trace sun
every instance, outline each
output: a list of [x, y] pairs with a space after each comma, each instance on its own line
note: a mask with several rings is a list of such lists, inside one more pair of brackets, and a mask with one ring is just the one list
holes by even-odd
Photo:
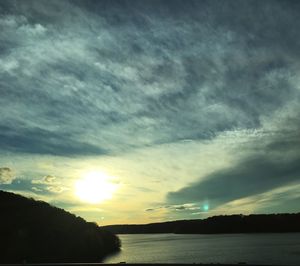
[[75, 193], [78, 198], [82, 201], [89, 203], [94, 204], [100, 203], [106, 200], [111, 199], [114, 193], [117, 189], [117, 184], [112, 182], [113, 177], [110, 176], [103, 172], [96, 171], [92, 171], [84, 175], [82, 179], [77, 180], [75, 184]]

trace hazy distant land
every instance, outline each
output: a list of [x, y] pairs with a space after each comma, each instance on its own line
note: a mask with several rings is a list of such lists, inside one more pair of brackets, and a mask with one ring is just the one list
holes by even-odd
[[100, 228], [94, 223], [87, 222], [83, 219], [61, 209], [52, 206], [45, 202], [27, 198], [8, 192], [0, 191], [0, 211], [1, 215], [0, 224], [1, 254], [0, 259], [0, 263], [37, 263], [41, 262], [45, 263], [60, 262], [101, 262], [105, 256], [119, 250], [120, 246], [120, 239], [112, 233], [104, 230]]
[[293, 214], [267, 214], [237, 215], [215, 216], [205, 219], [172, 221], [159, 223], [141, 224], [134, 224], [112, 225], [101, 227], [116, 234], [141, 234], [164, 233], [189, 234], [207, 234], [238, 233], [272, 233], [295, 232], [300, 232], [300, 213]]

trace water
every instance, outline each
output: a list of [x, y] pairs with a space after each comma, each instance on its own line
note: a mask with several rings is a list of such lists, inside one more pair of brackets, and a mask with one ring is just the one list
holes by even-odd
[[117, 263], [121, 262], [134, 263], [235, 263], [244, 262], [248, 264], [294, 265], [300, 265], [300, 233], [286, 233], [284, 234], [227, 234], [205, 235], [187, 235], [165, 234], [148, 234], [126, 235], [119, 235], [122, 242], [122, 251], [114, 256], [109, 257], [104, 261], [107, 263]]

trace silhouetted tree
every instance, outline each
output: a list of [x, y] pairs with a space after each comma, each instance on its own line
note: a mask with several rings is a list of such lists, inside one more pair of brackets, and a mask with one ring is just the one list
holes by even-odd
[[1, 215], [0, 224], [0, 251], [1, 249], [0, 263], [20, 263], [26, 260], [26, 262], [91, 262], [101, 262], [106, 255], [119, 250], [121, 244], [119, 238], [111, 232], [103, 230], [94, 223], [89, 223], [80, 217], [78, 217], [62, 209], [54, 207], [44, 202], [26, 198], [22, 196], [7, 192], [0, 191], [0, 211]]

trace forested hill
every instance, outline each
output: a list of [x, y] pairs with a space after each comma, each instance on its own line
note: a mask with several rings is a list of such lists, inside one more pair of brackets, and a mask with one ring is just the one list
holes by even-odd
[[183, 220], [167, 222], [136, 225], [113, 225], [102, 227], [116, 234], [136, 234], [143, 233], [141, 234], [154, 233], [167, 233], [190, 234], [208, 234], [231, 233], [261, 233], [265, 232], [269, 233], [274, 232], [300, 232], [300, 213], [295, 214], [278, 214], [240, 215], [216, 216], [201, 220], [202, 219], [194, 220]]
[[107, 255], [120, 249], [120, 243], [119, 238], [112, 233], [99, 228], [96, 224], [87, 222], [83, 219], [61, 209], [52, 206], [45, 202], [38, 201], [8, 192], [0, 191], [0, 248], [1, 250], [0, 263], [16, 263], [25, 262], [30, 263], [41, 262], [45, 263], [58, 262], [99, 262]]

